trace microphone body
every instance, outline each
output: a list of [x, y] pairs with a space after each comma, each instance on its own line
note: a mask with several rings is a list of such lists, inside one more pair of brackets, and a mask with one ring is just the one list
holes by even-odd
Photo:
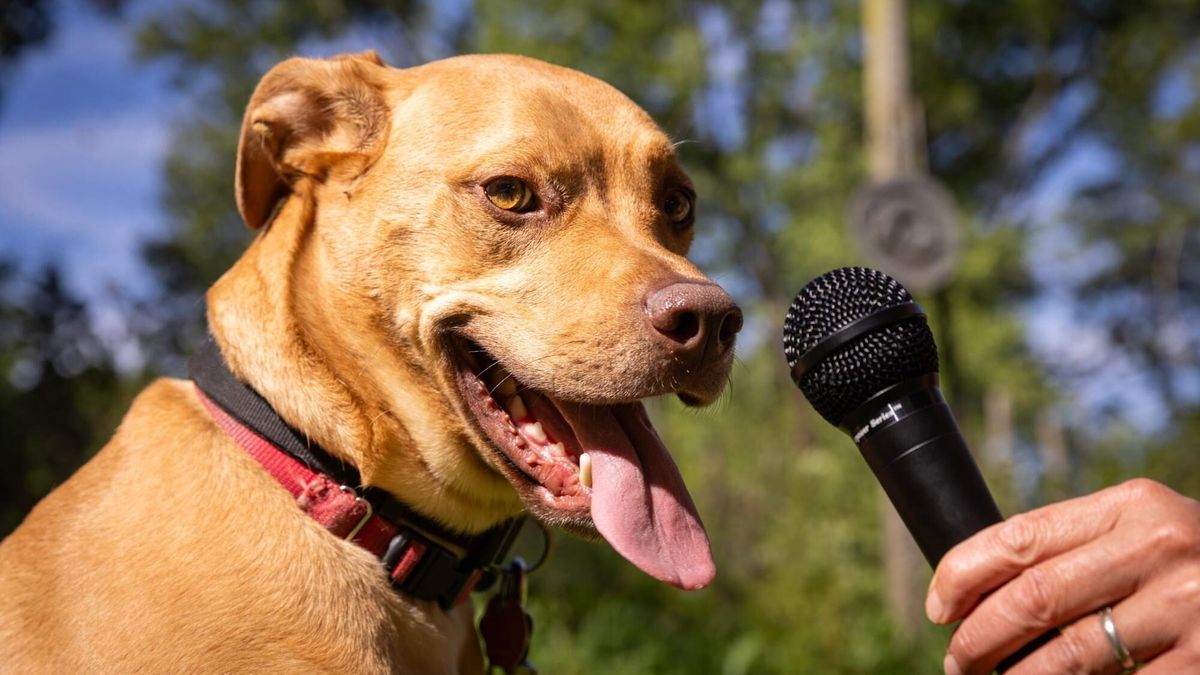
[[851, 434], [865, 459], [930, 565], [934, 568], [949, 549], [979, 531], [1003, 519], [947, 405], [936, 385], [903, 394], [894, 393], [898, 387], [887, 390], [860, 408], [862, 419], [851, 421], [855, 428]]
[[[840, 268], [814, 279], [798, 293], [785, 318], [784, 349], [793, 379], [819, 414], [852, 438], [932, 568], [951, 548], [987, 527], [1004, 520], [938, 386], [938, 354], [923, 311], [898, 282], [879, 271], [866, 268]], [[1053, 629], [1001, 661], [996, 670], [1002, 673], [1060, 633]]]

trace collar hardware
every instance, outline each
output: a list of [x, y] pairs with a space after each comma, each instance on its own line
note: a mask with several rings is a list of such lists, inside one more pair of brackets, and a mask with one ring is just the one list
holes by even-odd
[[374, 514], [374, 509], [370, 501], [360, 496], [355, 489], [345, 485], [340, 485], [339, 490], [343, 492], [352, 494], [359, 505], [365, 509], [364, 515], [343, 539], [349, 541], [353, 541], [358, 534], [371, 518]]

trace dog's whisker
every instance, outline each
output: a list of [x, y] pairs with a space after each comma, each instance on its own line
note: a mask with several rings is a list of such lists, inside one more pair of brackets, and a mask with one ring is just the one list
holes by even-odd
[[[518, 380], [510, 373], [505, 369], [505, 377], [496, 382], [489, 390], [489, 395], [493, 395], [498, 388], [506, 381], [511, 379], [516, 385], [517, 393], [534, 390], [534, 388]], [[536, 363], [548, 359], [562, 357], [562, 353], [552, 352], [530, 360], [529, 363]], [[480, 375], [482, 375], [492, 368], [501, 365], [498, 361], [494, 361], [492, 364], [480, 371]]]
[[493, 368], [501, 365], [498, 361], [493, 361], [491, 364], [481, 370], [479, 374], [482, 376], [483, 375]]
[[373, 351], [368, 358], [361, 361], [361, 367], [357, 377], [360, 378], [368, 372], [369, 364], [375, 362], [375, 358], [383, 349], [382, 345]]
[[385, 416], [390, 416], [394, 418], [398, 418], [398, 417], [393, 409], [385, 407], [379, 410], [379, 412], [370, 418], [370, 422], [373, 426], [376, 421]]
[[489, 390], [488, 395], [494, 397], [495, 392], [507, 381], [511, 380], [518, 385], [518, 393], [520, 390], [520, 386], [518, 381], [510, 374], [506, 374], [506, 376], [492, 386]]

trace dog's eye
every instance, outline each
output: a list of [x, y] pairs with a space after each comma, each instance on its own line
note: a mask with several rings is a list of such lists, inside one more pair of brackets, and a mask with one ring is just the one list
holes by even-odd
[[489, 200], [499, 208], [510, 211], [519, 212], [527, 210], [533, 202], [533, 192], [525, 182], [515, 178], [504, 177], [496, 179], [487, 184], [484, 189]]
[[692, 198], [687, 192], [677, 189], [673, 189], [668, 192], [664, 201], [663, 209], [672, 222], [678, 225], [682, 225], [688, 222], [692, 216], [693, 206]]

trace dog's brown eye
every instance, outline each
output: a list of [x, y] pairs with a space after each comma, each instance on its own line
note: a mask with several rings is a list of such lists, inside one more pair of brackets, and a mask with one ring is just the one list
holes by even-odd
[[664, 210], [672, 222], [678, 225], [688, 223], [692, 215], [693, 207], [692, 197], [683, 190], [675, 189], [668, 192], [664, 201]]
[[484, 189], [489, 200], [499, 208], [510, 211], [521, 212], [529, 208], [533, 201], [533, 192], [525, 182], [514, 178], [499, 178], [488, 183]]

